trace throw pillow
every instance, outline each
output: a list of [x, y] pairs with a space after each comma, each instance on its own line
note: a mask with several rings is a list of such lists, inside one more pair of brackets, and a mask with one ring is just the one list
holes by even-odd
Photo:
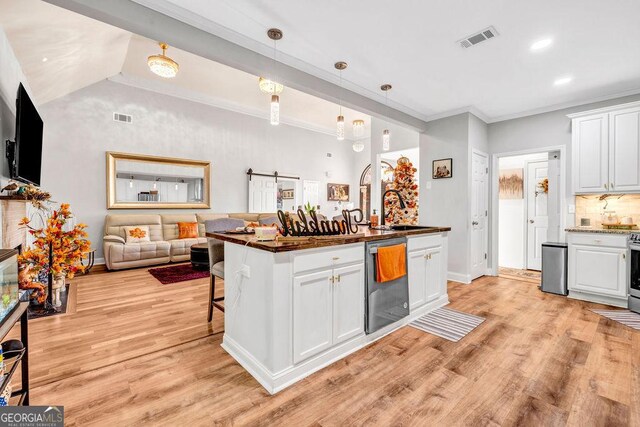
[[177, 222], [179, 233], [178, 239], [197, 238], [198, 236], [198, 226], [197, 222]]
[[149, 226], [127, 226], [123, 228], [125, 232], [126, 239], [126, 243], [135, 243], [150, 242], [149, 230]]

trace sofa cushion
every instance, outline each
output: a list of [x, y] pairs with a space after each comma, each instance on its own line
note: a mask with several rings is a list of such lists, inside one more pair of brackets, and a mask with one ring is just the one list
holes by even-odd
[[162, 223], [163, 237], [165, 241], [170, 241], [179, 238], [178, 222], [197, 222], [195, 214], [162, 214], [161, 217]]
[[122, 238], [126, 238], [124, 227], [127, 226], [137, 226], [144, 225], [149, 226], [149, 236], [151, 241], [163, 241], [161, 216], [156, 214], [107, 214], [105, 221], [105, 235], [110, 235], [119, 236]]
[[151, 241], [151, 242], [120, 244], [109, 244], [105, 249], [108, 247], [110, 260], [113, 263], [135, 261], [144, 259], [163, 258], [170, 256], [170, 243], [165, 241]]
[[219, 232], [230, 231], [234, 230], [239, 227], [244, 227], [245, 222], [241, 219], [233, 218], [218, 218], [220, 219], [208, 220], [205, 223], [205, 227], [207, 232]]
[[242, 219], [242, 220], [251, 222], [253, 221], [257, 222], [259, 219], [259, 215], [261, 214], [251, 213], [230, 213], [228, 218]]
[[133, 243], [137, 243], [150, 242], [149, 226], [139, 225], [133, 226], [127, 226], [123, 227], [125, 233], [126, 239], [126, 244]]
[[193, 245], [207, 242], [207, 238], [197, 237], [198, 238], [175, 239], [169, 241], [171, 247], [170, 252], [171, 256], [190, 255], [190, 250]]
[[198, 226], [197, 222], [179, 222], [177, 223], [179, 234], [178, 239], [197, 238], [198, 236]]
[[217, 219], [222, 218], [228, 218], [229, 216], [228, 214], [208, 213], [200, 213], [196, 215], [198, 226], [199, 237], [204, 237], [206, 233], [205, 226], [205, 221]]

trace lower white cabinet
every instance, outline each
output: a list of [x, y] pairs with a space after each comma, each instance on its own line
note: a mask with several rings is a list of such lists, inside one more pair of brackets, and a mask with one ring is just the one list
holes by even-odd
[[364, 332], [364, 263], [338, 267], [313, 273], [296, 275], [293, 279], [293, 362], [297, 363]]
[[599, 302], [625, 306], [628, 292], [628, 252], [626, 240], [626, 236], [608, 236], [600, 237], [596, 234], [589, 236], [585, 233], [584, 235], [569, 235], [568, 269], [568, 284], [569, 296]]
[[446, 293], [446, 279], [443, 252], [443, 248], [439, 241], [432, 241], [431, 244], [436, 246], [418, 248], [408, 251], [408, 268], [410, 309], [414, 309], [433, 301], [439, 298]]

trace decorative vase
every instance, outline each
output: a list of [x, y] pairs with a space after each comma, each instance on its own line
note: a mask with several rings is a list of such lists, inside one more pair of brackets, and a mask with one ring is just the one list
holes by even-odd
[[59, 274], [54, 277], [52, 288], [53, 292], [52, 297], [52, 303], [55, 307], [59, 307], [62, 305], [61, 294], [63, 287], [64, 289], [66, 276], [63, 274]]

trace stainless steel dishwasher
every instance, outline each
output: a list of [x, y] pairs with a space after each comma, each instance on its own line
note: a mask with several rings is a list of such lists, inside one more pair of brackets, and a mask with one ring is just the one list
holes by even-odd
[[394, 238], [386, 240], [365, 243], [366, 275], [365, 322], [365, 332], [369, 334], [401, 319], [409, 314], [408, 275], [392, 281], [382, 283], [376, 282], [376, 258], [378, 248], [384, 246], [390, 246], [407, 243], [406, 238]]

